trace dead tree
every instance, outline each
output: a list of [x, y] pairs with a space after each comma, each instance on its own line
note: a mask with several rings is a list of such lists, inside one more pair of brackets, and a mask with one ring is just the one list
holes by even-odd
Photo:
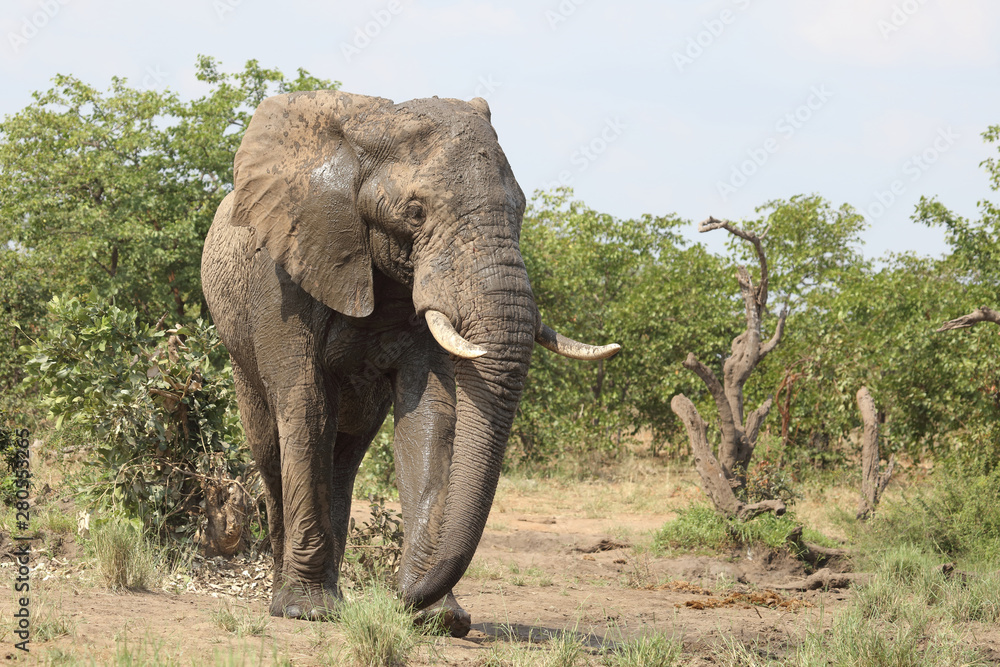
[[856, 515], [858, 520], [867, 520], [874, 511], [893, 473], [895, 462], [894, 458], [890, 458], [887, 468], [884, 472], [880, 472], [880, 456], [878, 440], [878, 417], [874, 402], [867, 388], [862, 386], [857, 393], [856, 398], [863, 422], [862, 447], [862, 494]]
[[947, 322], [937, 329], [936, 332], [941, 332], [963, 328], [969, 328], [981, 322], [991, 322], [1000, 325], [1000, 313], [986, 307], [981, 307], [969, 314]]
[[770, 500], [748, 505], [737, 499], [734, 490], [745, 487], [747, 470], [755, 447], [759, 430], [773, 404], [770, 398], [744, 418], [743, 386], [760, 361], [777, 346], [782, 336], [788, 311], [782, 311], [772, 337], [767, 342], [762, 341], [761, 324], [768, 298], [768, 267], [759, 236], [735, 227], [731, 223], [710, 218], [699, 224], [699, 233], [721, 228], [753, 244], [760, 267], [760, 283], [755, 286], [745, 265], [737, 267], [737, 278], [745, 308], [746, 330], [732, 341], [730, 356], [724, 360], [722, 383], [713, 371], [696, 358], [692, 353], [682, 364], [697, 375], [706, 385], [715, 402], [721, 433], [718, 457], [713, 453], [707, 438], [707, 425], [692, 402], [684, 395], [675, 395], [671, 402], [672, 409], [685, 424], [696, 466], [706, 491], [719, 512], [745, 520], [764, 512], [784, 513], [786, 506], [779, 500]]

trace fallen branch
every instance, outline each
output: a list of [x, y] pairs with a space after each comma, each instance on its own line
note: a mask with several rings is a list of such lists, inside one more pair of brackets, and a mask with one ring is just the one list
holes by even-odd
[[846, 549], [824, 547], [820, 545], [803, 540], [803, 528], [799, 526], [786, 536], [786, 541], [800, 558], [814, 566], [823, 565], [835, 559], [844, 559], [849, 557], [849, 553]]
[[873, 575], [869, 573], [836, 573], [828, 568], [822, 568], [802, 581], [773, 587], [780, 590], [808, 591], [810, 590], [846, 588], [870, 583]]

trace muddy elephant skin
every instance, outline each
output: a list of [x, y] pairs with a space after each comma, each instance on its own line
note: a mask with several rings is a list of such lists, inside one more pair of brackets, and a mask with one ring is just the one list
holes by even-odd
[[[269, 97], [257, 108], [235, 159], [234, 189], [221, 204], [207, 238], [202, 263], [203, 288], [215, 323], [231, 354], [239, 406], [247, 438], [264, 481], [275, 568], [271, 614], [316, 620], [333, 613], [339, 600], [338, 571], [344, 553], [354, 476], [367, 448], [393, 404], [395, 421], [394, 452], [406, 536], [399, 583], [405, 601], [418, 610], [446, 598], [453, 634], [465, 634], [469, 619], [449, 593], [466, 569], [480, 540], [498, 481], [502, 458], [536, 338], [554, 349], [576, 345], [541, 325], [518, 244], [525, 198], [498, 143], [486, 102], [431, 98], [399, 103], [330, 90]], [[607, 356], [616, 345], [590, 351]]]

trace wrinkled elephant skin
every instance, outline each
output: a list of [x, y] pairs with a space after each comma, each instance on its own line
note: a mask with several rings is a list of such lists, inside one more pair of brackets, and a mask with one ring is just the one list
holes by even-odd
[[[335, 612], [339, 600], [338, 571], [345, 549], [353, 484], [358, 466], [392, 404], [395, 417], [394, 453], [405, 531], [399, 582], [404, 601], [417, 610], [444, 604], [453, 634], [467, 633], [470, 619], [449, 592], [467, 568], [482, 534], [498, 480], [503, 455], [536, 337], [551, 349], [576, 349], [541, 324], [518, 245], [525, 200], [493, 131], [487, 103], [432, 98], [401, 103], [332, 91], [284, 94], [264, 100], [255, 112], [235, 159], [234, 188], [219, 207], [205, 245], [202, 268], [205, 295], [218, 330], [231, 355], [240, 410], [246, 434], [264, 483], [275, 569], [271, 614], [319, 620]], [[614, 354], [610, 346], [586, 351], [590, 354]]]

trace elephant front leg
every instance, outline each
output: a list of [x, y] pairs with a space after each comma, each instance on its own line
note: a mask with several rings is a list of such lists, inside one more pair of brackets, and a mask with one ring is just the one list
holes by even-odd
[[[404, 554], [399, 576], [399, 585], [404, 592], [419, 581], [433, 561], [440, 538], [441, 526], [448, 483], [455, 429], [455, 388], [451, 362], [446, 354], [430, 341], [425, 355], [397, 372], [395, 380], [394, 411], [395, 418], [394, 453], [404, 524]], [[446, 597], [422, 610], [417, 619], [418, 624], [437, 616], [454, 637], [465, 637], [471, 627], [471, 617], [458, 603], [450, 591]]]
[[284, 532], [283, 558], [280, 573], [274, 580], [270, 613], [275, 616], [319, 620], [333, 614], [340, 600], [338, 588], [338, 566], [335, 545], [341, 541], [335, 533], [337, 528], [331, 520], [331, 496], [334, 485], [334, 446], [337, 431], [336, 416], [337, 397], [330, 397], [320, 382], [306, 381], [290, 387], [279, 396], [278, 425], [280, 454], [282, 511]]

